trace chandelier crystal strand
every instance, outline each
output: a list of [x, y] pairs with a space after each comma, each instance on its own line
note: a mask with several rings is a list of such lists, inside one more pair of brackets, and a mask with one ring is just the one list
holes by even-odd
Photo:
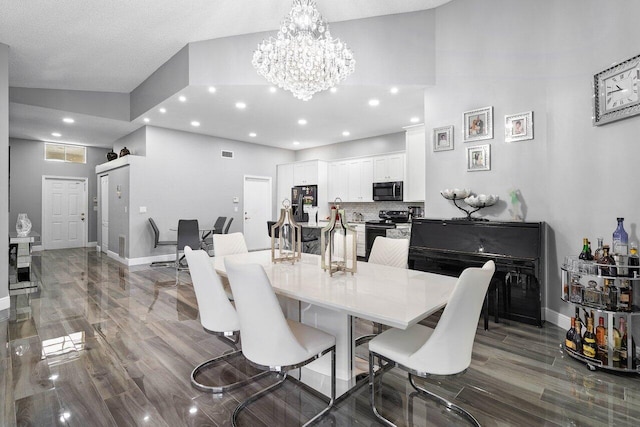
[[351, 74], [355, 68], [355, 62], [351, 50], [339, 39], [331, 37], [328, 27], [316, 7], [315, 0], [294, 0], [291, 11], [284, 19], [276, 38], [270, 37], [262, 41], [254, 53], [252, 63], [259, 74], [278, 87], [292, 92], [296, 98], [307, 101], [317, 92], [331, 88]]

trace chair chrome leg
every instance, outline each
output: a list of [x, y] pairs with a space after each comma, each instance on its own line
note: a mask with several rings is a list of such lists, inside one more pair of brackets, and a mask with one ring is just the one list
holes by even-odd
[[445, 405], [448, 409], [457, 413], [461, 415], [477, 427], [481, 426], [477, 419], [466, 410], [442, 397], [433, 393], [429, 391], [424, 388], [417, 385], [414, 380], [414, 376], [409, 372], [408, 377], [410, 382], [413, 388], [429, 397], [431, 399], [441, 404]]
[[[392, 427], [396, 427], [396, 425], [387, 419], [382, 416], [378, 411], [375, 405], [375, 383], [376, 379], [374, 371], [374, 361], [375, 353], [369, 351], [369, 375], [370, 397], [370, 404], [373, 412], [375, 416], [387, 426]], [[380, 372], [377, 378], [381, 381], [382, 374], [386, 371], [384, 369], [380, 369]]]
[[335, 401], [336, 395], [336, 351], [335, 346], [331, 352], [331, 397], [328, 406], [315, 416], [304, 424], [303, 427], [306, 427], [313, 424], [326, 414], [333, 406]]
[[237, 406], [233, 412], [231, 421], [233, 427], [237, 427], [237, 418], [240, 412], [247, 406], [251, 403], [274, 390], [281, 386], [287, 378], [287, 374], [285, 371], [281, 380], [274, 384], [254, 394], [244, 401]]
[[236, 356], [242, 356], [242, 350], [237, 350], [222, 355], [204, 362], [194, 368], [191, 374], [191, 382], [192, 386], [202, 392], [217, 393], [223, 393], [245, 385], [265, 376], [270, 373], [267, 371], [261, 372], [243, 380], [233, 383], [220, 386], [209, 386], [198, 382], [195, 378], [200, 373], [206, 368], [225, 360], [227, 360]]

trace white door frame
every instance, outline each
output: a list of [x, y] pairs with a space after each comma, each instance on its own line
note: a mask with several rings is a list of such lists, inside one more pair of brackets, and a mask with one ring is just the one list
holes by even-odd
[[[109, 181], [109, 174], [98, 175], [98, 182], [97, 182], [99, 202], [98, 201], [99, 210], [97, 211], [99, 220], [97, 226], [97, 240], [99, 239], [100, 243], [97, 247], [98, 252], [108, 253], [108, 229], [107, 232], [107, 243], [105, 246], [104, 237], [103, 227], [104, 217], [104, 213], [103, 204], [106, 196], [108, 205], [108, 200], [109, 194], [104, 194], [102, 186], [103, 178], [107, 178]], [[108, 210], [109, 208], [107, 204], [107, 222], [108, 220]], [[109, 185], [109, 182], [106, 183]]]
[[243, 178], [243, 207], [242, 211], [243, 225], [243, 233], [245, 230], [245, 208], [246, 202], [245, 204], [246, 192], [246, 184], [248, 179], [256, 180], [260, 180], [268, 182], [269, 186], [269, 205], [268, 209], [269, 215], [273, 215], [273, 198], [272, 177], [268, 176], [244, 175]]
[[45, 193], [47, 180], [69, 180], [82, 181], [84, 185], [83, 206], [85, 207], [86, 211], [85, 219], [83, 227], [83, 247], [87, 247], [88, 237], [88, 220], [89, 216], [88, 197], [88, 177], [72, 177], [64, 176], [42, 175], [41, 200], [41, 216], [41, 243], [44, 250], [46, 247], [46, 240], [47, 236], [46, 231], [47, 224], [46, 223], [46, 198]]

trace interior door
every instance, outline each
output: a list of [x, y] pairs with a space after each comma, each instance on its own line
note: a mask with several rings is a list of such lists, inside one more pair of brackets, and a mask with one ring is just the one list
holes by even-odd
[[53, 249], [74, 248], [86, 246], [86, 210], [87, 206], [86, 183], [85, 179], [61, 178], [45, 178], [43, 189], [45, 193], [43, 198], [44, 202], [44, 221], [43, 226], [44, 230], [43, 243], [44, 249]]
[[267, 232], [267, 221], [272, 221], [272, 191], [271, 178], [267, 177], [255, 177], [245, 176], [244, 183], [244, 234], [248, 249], [251, 250], [266, 249], [270, 247], [270, 239]]
[[100, 177], [101, 195], [100, 205], [101, 215], [101, 252], [107, 253], [109, 241], [108, 237], [109, 233], [109, 202], [108, 204], [109, 196], [109, 176], [105, 175]]

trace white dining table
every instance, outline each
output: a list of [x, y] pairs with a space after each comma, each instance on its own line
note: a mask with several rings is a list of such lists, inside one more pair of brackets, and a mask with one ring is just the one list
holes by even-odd
[[[270, 250], [211, 258], [217, 274], [226, 277], [225, 261], [237, 263], [253, 263], [262, 265], [275, 291], [284, 302], [286, 315], [332, 334], [336, 337], [336, 375], [339, 395], [349, 390], [355, 383], [355, 353], [353, 331], [355, 317], [365, 319], [404, 330], [445, 306], [458, 278], [441, 275], [362, 262], [358, 262], [356, 274], [340, 272], [331, 275], [320, 267], [321, 259], [319, 255], [303, 254], [302, 259], [294, 264], [287, 262], [272, 263]], [[329, 358], [326, 356], [309, 365], [309, 369], [321, 375], [310, 381], [314, 387], [324, 390], [328, 384]]]

